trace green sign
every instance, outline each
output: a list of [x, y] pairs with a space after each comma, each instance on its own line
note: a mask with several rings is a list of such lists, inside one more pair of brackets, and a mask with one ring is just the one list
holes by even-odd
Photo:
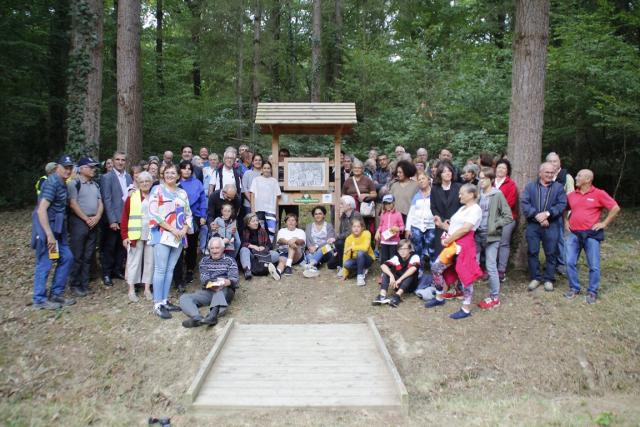
[[301, 198], [295, 199], [294, 198], [294, 202], [299, 203], [318, 203], [319, 201], [320, 200], [316, 198], [312, 198], [309, 194], [303, 194]]

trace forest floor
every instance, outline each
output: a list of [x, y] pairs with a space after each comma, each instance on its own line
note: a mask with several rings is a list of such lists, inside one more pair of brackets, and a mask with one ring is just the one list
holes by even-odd
[[[242, 283], [227, 316], [214, 328], [185, 329], [180, 325], [184, 317], [181, 313], [164, 322], [152, 314], [150, 302], [129, 303], [122, 280], [109, 290], [96, 281], [92, 283], [94, 293], [73, 306], [57, 312], [35, 311], [30, 307], [34, 258], [29, 245], [30, 211], [0, 212], [0, 424], [11, 426], [145, 425], [149, 416], [170, 416], [174, 426], [267, 425], [468, 425], [637, 425], [640, 417], [640, 211], [626, 211], [611, 228], [602, 248], [602, 293], [597, 305], [587, 305], [582, 297], [569, 302], [561, 296], [567, 288], [566, 278], [560, 278], [555, 292], [526, 292], [527, 277], [521, 272], [510, 272], [503, 289], [502, 306], [488, 313], [476, 309], [472, 317], [456, 322], [447, 317], [457, 309], [457, 301], [427, 312], [417, 297], [409, 295], [398, 309], [370, 306], [377, 290], [373, 273], [361, 289], [352, 282], [338, 282], [333, 271], [324, 270], [317, 280], [303, 279], [300, 268], [293, 277], [277, 282], [265, 277]], [[331, 411], [282, 410], [225, 414], [204, 419], [190, 415], [183, 405], [183, 396], [226, 322], [231, 317], [242, 323], [364, 323], [369, 316], [374, 319], [409, 392], [409, 414], [405, 416], [373, 410]], [[476, 285], [475, 303], [487, 295], [487, 284]], [[586, 268], [582, 264], [581, 276], [586, 279]]]

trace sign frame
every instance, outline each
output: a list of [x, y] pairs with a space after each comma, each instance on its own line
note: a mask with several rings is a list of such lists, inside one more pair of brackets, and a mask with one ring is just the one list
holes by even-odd
[[[283, 187], [285, 191], [300, 191], [304, 192], [315, 191], [328, 191], [330, 178], [329, 175], [329, 158], [323, 157], [286, 157], [283, 162], [284, 164], [284, 178]], [[321, 164], [324, 172], [324, 179], [322, 185], [291, 185], [289, 180], [290, 166], [293, 164], [299, 164], [302, 163], [306, 163]]]

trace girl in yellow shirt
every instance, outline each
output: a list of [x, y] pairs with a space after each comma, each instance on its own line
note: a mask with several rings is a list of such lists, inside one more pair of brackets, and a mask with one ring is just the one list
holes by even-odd
[[359, 286], [365, 286], [365, 277], [368, 269], [372, 264], [375, 257], [371, 244], [371, 233], [365, 229], [364, 221], [360, 218], [353, 218], [351, 221], [351, 233], [345, 240], [343, 256], [343, 275], [342, 280], [346, 280], [349, 274], [355, 271], [357, 275], [356, 278], [356, 284]]

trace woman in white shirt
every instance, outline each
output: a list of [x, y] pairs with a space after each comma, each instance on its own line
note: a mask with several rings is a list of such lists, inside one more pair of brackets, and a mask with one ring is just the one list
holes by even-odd
[[255, 213], [265, 228], [268, 232], [271, 239], [275, 236], [275, 232], [277, 223], [276, 219], [277, 207], [277, 200], [281, 193], [280, 186], [276, 179], [272, 177], [272, 167], [271, 163], [267, 161], [262, 166], [262, 174], [254, 178], [251, 183], [250, 193], [251, 203], [251, 212]]
[[431, 184], [430, 180], [424, 171], [417, 172], [418, 191], [413, 197], [407, 218], [406, 231], [406, 237], [411, 240], [416, 253], [421, 259], [421, 268], [424, 269], [426, 265], [426, 258], [428, 258], [430, 263], [435, 262], [436, 256], [435, 242], [436, 234], [434, 218], [431, 209]]

